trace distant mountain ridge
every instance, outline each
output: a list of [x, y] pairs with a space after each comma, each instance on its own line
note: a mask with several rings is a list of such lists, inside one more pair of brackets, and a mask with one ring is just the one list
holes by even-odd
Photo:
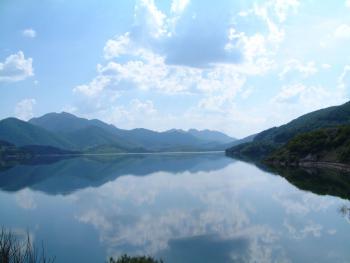
[[116, 152], [175, 151], [221, 150], [224, 150], [227, 143], [236, 141], [222, 132], [206, 130], [201, 131], [193, 129], [186, 131], [174, 129], [162, 132], [159, 132], [141, 128], [129, 130], [120, 129], [111, 124], [108, 124], [96, 119], [90, 120], [78, 117], [69, 113], [63, 112], [61, 113], [49, 113], [39, 117], [33, 118], [27, 122], [19, 120], [15, 118], [10, 118], [0, 121], [0, 139], [12, 143], [17, 146], [32, 145], [53, 146], [58, 148], [77, 151], [97, 152], [110, 151]]

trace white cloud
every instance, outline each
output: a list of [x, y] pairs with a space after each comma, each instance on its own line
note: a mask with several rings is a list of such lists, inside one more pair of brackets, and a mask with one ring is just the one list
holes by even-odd
[[125, 54], [127, 51], [128, 46], [130, 42], [129, 34], [131, 34], [128, 32], [124, 34], [113, 39], [108, 40], [104, 48], [104, 56], [106, 59], [110, 59], [119, 57], [121, 55]]
[[318, 70], [314, 61], [310, 61], [306, 63], [304, 63], [300, 61], [295, 59], [290, 59], [292, 60], [287, 61], [282, 71], [279, 75], [279, 76], [282, 80], [288, 73], [296, 71], [302, 74], [304, 78], [305, 77], [308, 77], [318, 72]]
[[[232, 134], [246, 135], [279, 123], [287, 121], [296, 116], [340, 101], [341, 96], [338, 89], [332, 96], [332, 90], [319, 85], [314, 75], [320, 70], [329, 68], [328, 64], [316, 64], [312, 57], [306, 60], [286, 59], [286, 54], [290, 57], [304, 57], [293, 54], [294, 50], [302, 50], [302, 46], [291, 50], [290, 37], [294, 34], [292, 25], [287, 23], [289, 16], [298, 11], [303, 2], [295, 0], [269, 0], [263, 3], [257, 1], [250, 9], [240, 12], [221, 2], [207, 13], [203, 15], [203, 9], [197, 7], [195, 1], [173, 0], [168, 11], [160, 10], [152, 0], [137, 1], [134, 15], [135, 19], [134, 24], [123, 33], [107, 41], [104, 50], [104, 56], [108, 61], [98, 66], [96, 77], [74, 89], [76, 96], [83, 100], [88, 98], [91, 108], [83, 113], [92, 114], [93, 110], [102, 119], [109, 119], [115, 124], [126, 128], [145, 127], [159, 130], [173, 127], [184, 128], [189, 125], [205, 128], [219, 127]], [[136, 94], [142, 94], [141, 104], [152, 100], [156, 106], [159, 100], [168, 100], [171, 94], [173, 100], [183, 99], [185, 105], [180, 110], [170, 102], [165, 111], [154, 110], [148, 123], [137, 120], [137, 111], [132, 111], [131, 98], [135, 98]], [[238, 100], [248, 97], [254, 88], [254, 95], [260, 93], [258, 86], [264, 88], [270, 99], [266, 110], [250, 110]], [[239, 16], [218, 19], [217, 10], [227, 10]], [[288, 113], [275, 119], [267, 117], [277, 114], [275, 108]], [[283, 88], [275, 95], [271, 94], [276, 85], [276, 78]], [[173, 109], [182, 114], [172, 114]], [[148, 104], [150, 108], [154, 107], [153, 102]], [[112, 104], [110, 96], [116, 98]], [[229, 128], [226, 123], [233, 123]], [[208, 24], [209, 20], [216, 23]]]
[[98, 75], [90, 83], [77, 86], [74, 91], [90, 97], [95, 97], [107, 90], [122, 90], [136, 88], [143, 90], [152, 90], [167, 94], [186, 93], [209, 93], [223, 91], [226, 89], [234, 90], [237, 77], [237, 67], [229, 65], [219, 65], [213, 68], [207, 69], [200, 69], [171, 65], [166, 65], [164, 57], [146, 50], [140, 49], [133, 49], [131, 45], [127, 50], [128, 54], [137, 54], [138, 58], [134, 60], [129, 60], [124, 63], [119, 63], [111, 61], [105, 66], [98, 65], [97, 69]]
[[29, 38], [35, 38], [36, 36], [37, 35], [35, 30], [31, 28], [30, 28], [23, 30], [22, 33], [23, 36]]
[[[228, 34], [228, 39], [231, 41], [227, 44], [226, 44], [225, 48], [229, 50], [232, 48], [237, 47], [242, 49], [244, 55], [245, 61], [250, 63], [255, 61], [253, 60], [258, 57], [262, 57], [267, 55], [267, 49], [266, 47], [267, 43], [266, 39], [262, 34], [258, 33], [255, 34], [251, 36], [247, 36], [244, 32], [237, 32], [235, 28], [231, 27]], [[231, 43], [234, 42], [234, 44]]]
[[171, 12], [175, 14], [179, 14], [183, 12], [187, 6], [189, 4], [190, 0], [173, 0], [171, 6]]
[[145, 100], [133, 99], [128, 104], [123, 106], [115, 105], [112, 106], [99, 112], [105, 121], [112, 123], [117, 123], [117, 124], [127, 128], [144, 127], [153, 126], [161, 120], [167, 118], [154, 107], [153, 101], [149, 100]]
[[260, 5], [254, 4], [252, 13], [261, 18], [266, 24], [268, 28], [269, 32], [269, 37], [268, 35], [269, 40], [277, 44], [281, 43], [285, 38], [285, 31], [281, 26], [283, 22], [287, 19], [288, 14], [291, 10], [295, 12], [297, 11], [300, 4], [299, 0], [270, 0]]
[[138, 113], [143, 114], [143, 118], [144, 116], [144, 114], [149, 115], [156, 113], [156, 109], [155, 109], [152, 101], [148, 100], [144, 101], [140, 101], [139, 99], [133, 99], [130, 103], [132, 109], [136, 110]]
[[139, 34], [149, 34], [151, 37], [158, 38], [165, 34], [167, 30], [165, 22], [166, 22], [166, 15], [159, 10], [155, 4], [154, 0], [141, 0], [136, 3], [135, 9], [135, 25]]
[[350, 88], [350, 65], [345, 65], [343, 71], [341, 74], [338, 79], [338, 88], [345, 93], [348, 93]]
[[280, 22], [284, 22], [286, 20], [288, 12], [291, 10], [295, 12], [296, 12], [300, 4], [299, 0], [274, 0], [274, 9], [275, 13], [278, 18]]
[[[332, 90], [331, 92], [321, 86], [308, 86], [301, 83], [296, 84], [284, 85], [280, 91], [271, 101], [274, 103], [279, 103], [286, 104], [295, 105], [296, 109], [293, 111], [297, 112], [301, 109], [308, 111], [323, 108], [329, 105], [334, 105], [342, 101], [344, 95], [338, 90]], [[297, 108], [301, 108], [299, 110]]]
[[341, 24], [343, 25], [339, 25], [336, 29], [334, 34], [336, 38], [345, 39], [349, 39], [350, 37], [350, 26], [345, 24]]
[[28, 58], [26, 59], [23, 52], [21, 51], [20, 51], [15, 54], [13, 54], [7, 57], [4, 62], [0, 63], [0, 81], [6, 81], [10, 82], [23, 80], [29, 77], [34, 75], [34, 70], [32, 64], [32, 58]]
[[76, 93], [80, 93], [88, 97], [93, 97], [100, 94], [111, 82], [111, 80], [109, 77], [105, 76], [97, 76], [97, 77], [93, 79], [90, 83], [81, 85], [79, 85], [72, 90]]
[[324, 69], [330, 69], [332, 66], [331, 65], [327, 63], [324, 63], [320, 66]]
[[28, 99], [24, 99], [17, 103], [15, 107], [15, 116], [20, 119], [24, 120], [28, 120], [33, 117], [33, 108], [36, 103], [36, 100], [32, 98], [26, 98]]

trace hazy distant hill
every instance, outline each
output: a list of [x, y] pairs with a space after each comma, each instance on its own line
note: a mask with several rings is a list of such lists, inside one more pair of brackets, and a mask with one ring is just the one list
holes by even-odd
[[207, 130], [203, 130], [191, 129], [187, 132], [190, 134], [191, 134], [199, 139], [210, 141], [215, 141], [221, 143], [229, 143], [233, 142], [237, 140], [236, 138], [233, 138], [221, 132], [217, 131]]
[[[117, 128], [113, 125], [107, 124], [99, 120], [89, 120], [77, 117], [72, 114], [63, 112], [61, 113], [50, 113], [40, 117], [31, 119], [29, 122], [51, 131], [61, 133], [72, 142], [74, 142], [78, 148], [82, 148], [95, 147], [103, 145], [110, 145], [119, 146], [123, 149], [146, 149], [154, 151], [165, 150], [193, 150], [217, 148], [218, 145], [234, 141], [236, 140], [220, 132], [205, 130], [201, 131], [192, 129], [187, 132], [182, 130], [174, 129], [163, 132], [158, 132], [142, 128], [127, 130]], [[221, 150], [225, 149], [221, 145]]]
[[224, 150], [227, 143], [233, 142], [236, 140], [220, 132], [207, 130], [201, 131], [193, 129], [188, 131], [178, 130], [174, 129], [163, 132], [159, 132], [141, 128], [129, 130], [120, 129], [112, 125], [108, 124], [96, 119], [92, 120], [81, 118], [69, 113], [61, 112], [63, 113], [49, 113], [37, 118], [34, 118], [26, 122], [13, 118], [8, 119], [0, 122], [0, 139], [13, 143], [20, 146], [25, 145], [47, 145], [65, 149], [94, 152], [123, 152], [166, 151], [187, 151], [210, 150]]
[[252, 142], [247, 143], [232, 147], [226, 150], [227, 153], [231, 155], [239, 155], [254, 158], [263, 158], [272, 153], [272, 152], [286, 143], [295, 136], [302, 133], [311, 131], [322, 128], [333, 127], [339, 125], [350, 124], [350, 101], [342, 105], [330, 107], [312, 112], [302, 116], [286, 124], [279, 127], [274, 127], [257, 134]]

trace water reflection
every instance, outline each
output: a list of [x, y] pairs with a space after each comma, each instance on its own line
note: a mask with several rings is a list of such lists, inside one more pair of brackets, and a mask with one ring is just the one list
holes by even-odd
[[223, 159], [220, 153], [213, 153], [211, 154], [182, 154], [144, 155], [123, 155], [91, 156], [78, 158], [62, 159], [49, 158], [37, 160], [12, 166], [8, 165], [2, 165], [7, 168], [0, 171], [0, 189], [8, 191], [17, 191], [28, 187], [34, 190], [38, 190], [50, 194], [68, 194], [80, 189], [88, 187], [97, 187], [124, 175], [135, 175], [142, 176], [159, 171], [165, 171], [173, 173], [177, 173], [187, 171], [192, 172], [203, 171], [218, 170], [233, 162], [227, 159]]
[[350, 174], [342, 171], [329, 169], [305, 168], [272, 168], [272, 170], [289, 181], [289, 182], [297, 187], [302, 190], [307, 190], [319, 195], [329, 195], [341, 197], [341, 198], [350, 200]]
[[[17, 166], [0, 173], [0, 187], [13, 192], [0, 192], [0, 207], [4, 212], [0, 219], [0, 224], [14, 228], [31, 229], [37, 240], [49, 240], [48, 251], [57, 256], [58, 262], [88, 262], [100, 262], [108, 256], [117, 256], [123, 253], [134, 254], [148, 254], [163, 258], [168, 263], [179, 262], [346, 262], [350, 260], [348, 245], [350, 231], [349, 224], [337, 212], [344, 201], [336, 196], [346, 197], [346, 179], [340, 177], [314, 174], [314, 179], [306, 178], [299, 172], [280, 172], [287, 180], [242, 162], [235, 162], [219, 154], [211, 155], [177, 156], [134, 156], [110, 160], [82, 158], [62, 161], [48, 165], [30, 166]], [[316, 183], [320, 179], [327, 180], [327, 188]], [[18, 182], [10, 176], [17, 176]]]

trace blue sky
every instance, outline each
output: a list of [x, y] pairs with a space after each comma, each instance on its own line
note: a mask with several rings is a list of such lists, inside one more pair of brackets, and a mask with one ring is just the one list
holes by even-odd
[[155, 0], [126, 1], [88, 0], [34, 0], [30, 1], [2, 0], [0, 4], [0, 83], [1, 105], [0, 118], [15, 116], [24, 120], [50, 112], [65, 111], [88, 118], [98, 118], [122, 128], [144, 127], [156, 130], [183, 128], [216, 129], [237, 137], [242, 137], [285, 122], [313, 110], [342, 103], [348, 100], [350, 79], [350, 1], [282, 0], [251, 1]]

